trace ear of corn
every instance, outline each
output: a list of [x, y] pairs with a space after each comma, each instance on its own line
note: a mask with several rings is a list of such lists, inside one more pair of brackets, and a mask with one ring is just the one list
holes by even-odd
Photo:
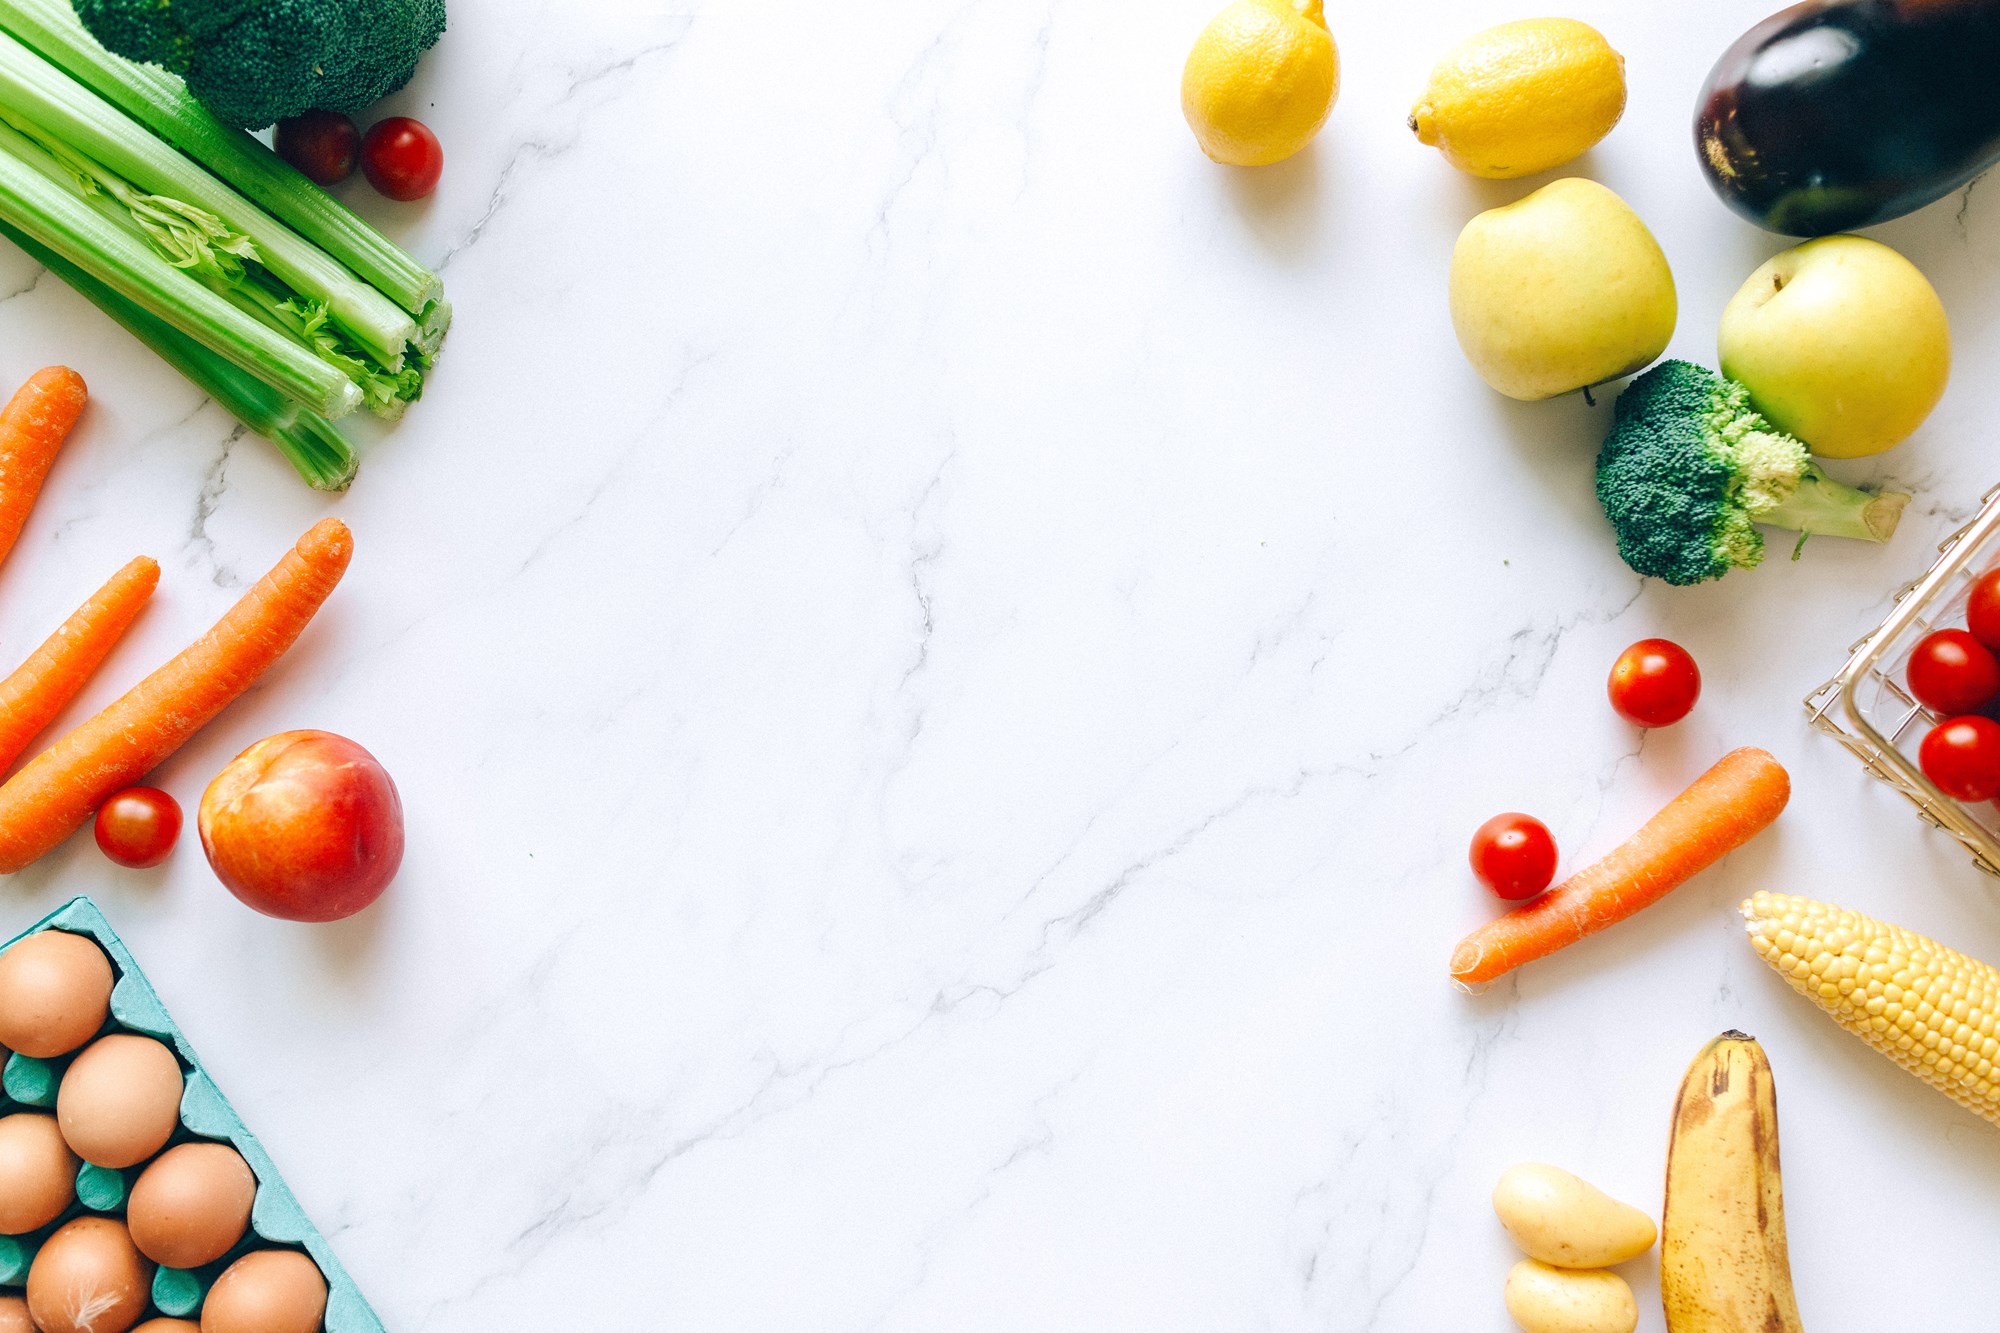
[[1835, 906], [1798, 897], [1760, 892], [1741, 905], [1751, 942], [1761, 957], [1800, 992], [1889, 1059], [1986, 1119], [2000, 1125], [2000, 970], [1943, 946], [1920, 934]]

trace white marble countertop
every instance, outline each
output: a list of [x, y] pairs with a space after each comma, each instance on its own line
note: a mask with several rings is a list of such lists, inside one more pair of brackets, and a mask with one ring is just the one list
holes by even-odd
[[[1764, 1039], [1780, 1081], [1792, 1247], [1803, 1315], [1813, 1329], [1971, 1329], [2000, 1304], [2000, 1134], [1890, 1067], [1786, 990], [1751, 954], [1731, 907], [1757, 886], [1811, 892], [2000, 956], [2000, 888], [1805, 721], [1799, 703], [1996, 479], [2000, 187], [1977, 187], [1878, 231], [1931, 274], [1955, 322], [1957, 378], [1919, 438], [1842, 476], [1900, 483], [1918, 496], [1887, 551], [1831, 543], [1695, 591], [1644, 584], [1619, 563], [1590, 490], [1607, 404], [1504, 402], [1460, 360], [1444, 308], [1445, 260], [1465, 219], [1540, 182], [1476, 183], [1411, 141], [1401, 117], [1445, 43], [1519, 11], [1486, 3], [1332, 7], [1345, 87], [1320, 142], [1289, 164], [1242, 174], [1206, 162], [1179, 117], [1178, 67], [1216, 0], [794, 7], [457, 0], [453, 30], [397, 104], [440, 130], [449, 166], [433, 203], [404, 209], [348, 194], [446, 275], [459, 318], [430, 395], [330, 504], [58, 283], [0, 252], [0, 369], [10, 383], [50, 360], [82, 368], [96, 396], [0, 586], [0, 645], [17, 656], [132, 553], [162, 560], [161, 593], [80, 707], [96, 707], [207, 625], [311, 520], [331, 509], [358, 534], [353, 574], [293, 658], [161, 773], [188, 805], [232, 753], [276, 729], [324, 726], [373, 747], [402, 784], [411, 848], [391, 896], [352, 923], [312, 929], [255, 917], [220, 890], [191, 841], [161, 873], [116, 871], [82, 838], [4, 887], [3, 928], [94, 894], [393, 1330], [1499, 1330], [1508, 1246], [1485, 1201], [1504, 1164], [1551, 1158], [1655, 1210], [1674, 1085], [1704, 1040], [1733, 1025]], [[1780, 828], [1643, 916], [1472, 999], [1446, 984], [1449, 946], [1493, 908], [1462, 865], [1469, 830], [1496, 809], [1539, 811], [1574, 861], [1608, 848], [1727, 747], [1772, 748], [1797, 783]], [[1629, 57], [1626, 121], [1578, 165], [1634, 204], [1674, 263], [1683, 309], [1672, 353], [1709, 361], [1724, 300], [1778, 240], [1734, 219], [1699, 179], [1687, 122], [1708, 63], [1773, 0], [1573, 5]], [[1620, 647], [1657, 633], [1697, 653], [1708, 691], [1687, 724], [1642, 738], [1606, 709], [1601, 681]], [[1653, 1276], [1635, 1264], [1645, 1329], [1660, 1329]]]

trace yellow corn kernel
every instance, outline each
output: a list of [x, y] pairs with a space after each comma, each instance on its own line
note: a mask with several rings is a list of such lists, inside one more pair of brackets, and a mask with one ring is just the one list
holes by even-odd
[[1795, 896], [1759, 892], [1741, 905], [1750, 939], [1758, 954], [1792, 986], [1879, 1052], [1985, 1119], [2000, 1125], [2000, 1001], [2000, 971], [1912, 932], [1841, 908]]

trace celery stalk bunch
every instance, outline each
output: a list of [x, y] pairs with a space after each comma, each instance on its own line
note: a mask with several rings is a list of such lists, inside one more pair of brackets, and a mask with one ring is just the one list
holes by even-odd
[[394, 421], [419, 395], [451, 319], [440, 280], [247, 134], [220, 122], [163, 71], [133, 64], [104, 50], [78, 23], [65, 0], [0, 0], [0, 229], [179, 369], [254, 431], [274, 441], [312, 485], [339, 490], [354, 476], [353, 452], [330, 422], [358, 409]]

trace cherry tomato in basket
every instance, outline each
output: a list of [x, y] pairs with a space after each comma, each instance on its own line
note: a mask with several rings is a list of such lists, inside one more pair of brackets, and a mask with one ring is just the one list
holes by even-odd
[[1629, 722], [1648, 729], [1674, 724], [1689, 715], [1699, 696], [1701, 685], [1700, 672], [1692, 656], [1674, 641], [1656, 638], [1639, 641], [1626, 649], [1615, 662], [1608, 681], [1608, 693], [1613, 709]]
[[335, 184], [350, 176], [358, 164], [361, 147], [361, 134], [352, 120], [336, 111], [313, 110], [278, 122], [274, 136], [274, 145], [278, 155], [316, 183], [323, 186]]
[[371, 126], [361, 144], [362, 169], [373, 186], [390, 199], [407, 202], [425, 198], [435, 190], [443, 167], [442, 147], [433, 132], [421, 122], [407, 117], [390, 117]]
[[2000, 568], [1986, 573], [1975, 582], [1968, 599], [1966, 614], [1969, 629], [1973, 637], [1990, 650], [2000, 653]]
[[1957, 800], [1969, 802], [1987, 801], [2000, 794], [2000, 724], [1982, 716], [1955, 718], [1939, 725], [1926, 735], [1919, 748], [1919, 762], [1924, 773], [1941, 790]]
[[1513, 811], [1494, 816], [1479, 827], [1470, 843], [1469, 860], [1475, 875], [1498, 897], [1515, 902], [1534, 897], [1548, 887], [1554, 876], [1558, 858], [1555, 840], [1546, 825], [1531, 816]]
[[184, 821], [179, 805], [169, 794], [154, 788], [132, 787], [112, 795], [99, 810], [95, 822], [95, 839], [106, 857], [127, 868], [149, 868], [161, 864], [172, 853]]
[[2000, 695], [2000, 660], [1968, 631], [1949, 629], [1929, 633], [1913, 648], [1905, 673], [1911, 694], [1928, 708], [1947, 717], [1980, 711]]

